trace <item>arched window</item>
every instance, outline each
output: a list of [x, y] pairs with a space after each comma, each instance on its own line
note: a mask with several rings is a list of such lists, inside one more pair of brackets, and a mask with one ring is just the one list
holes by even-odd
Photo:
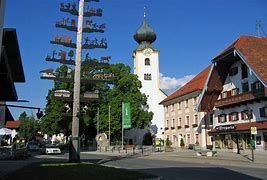
[[149, 58], [145, 58], [145, 65], [150, 65], [150, 59]]

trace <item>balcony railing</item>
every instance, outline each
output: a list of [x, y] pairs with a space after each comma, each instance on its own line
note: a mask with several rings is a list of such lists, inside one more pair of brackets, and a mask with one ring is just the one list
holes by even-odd
[[260, 90], [256, 90], [232, 96], [229, 96], [225, 98], [220, 99], [215, 102], [215, 107], [218, 108], [223, 108], [231, 106], [234, 106], [238, 104], [241, 104], [256, 100], [257, 99], [264, 97], [265, 97], [264, 89], [258, 89]]

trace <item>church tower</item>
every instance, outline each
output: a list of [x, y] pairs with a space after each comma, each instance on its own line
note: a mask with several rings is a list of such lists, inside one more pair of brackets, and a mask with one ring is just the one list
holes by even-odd
[[[164, 110], [162, 105], [159, 105], [159, 101], [160, 102], [167, 97], [160, 89], [160, 84], [159, 61], [159, 51], [153, 47], [152, 43], [156, 40], [156, 35], [152, 28], [149, 26], [144, 13], [144, 19], [141, 25], [138, 29], [134, 35], [134, 38], [138, 44], [138, 47], [134, 50], [133, 54], [134, 62], [134, 74], [138, 75], [138, 79], [141, 81], [142, 85], [141, 92], [145, 94], [147, 97], [148, 111], [152, 111], [154, 115], [150, 125], [146, 127], [143, 133], [149, 132], [157, 138], [163, 138], [164, 126]], [[142, 136], [139, 132], [137, 136]]]

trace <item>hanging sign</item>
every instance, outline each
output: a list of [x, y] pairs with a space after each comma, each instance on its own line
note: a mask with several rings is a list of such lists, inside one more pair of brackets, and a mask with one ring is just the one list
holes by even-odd
[[257, 127], [253, 127], [249, 128], [251, 129], [251, 134], [253, 135], [257, 135]]

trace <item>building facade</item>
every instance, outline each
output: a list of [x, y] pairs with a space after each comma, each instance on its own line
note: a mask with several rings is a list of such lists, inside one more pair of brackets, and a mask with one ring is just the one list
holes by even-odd
[[140, 91], [146, 95], [148, 107], [145, 109], [153, 112], [153, 118], [150, 124], [146, 128], [142, 129], [132, 129], [126, 132], [126, 137], [133, 139], [133, 143], [141, 144], [144, 138], [144, 135], [148, 133], [149, 134], [156, 138], [163, 138], [164, 126], [164, 110], [162, 106], [158, 104], [158, 103], [168, 96], [160, 89], [160, 84], [159, 61], [159, 51], [153, 47], [152, 43], [156, 40], [156, 34], [148, 24], [145, 16], [143, 22], [139, 28], [134, 35], [134, 38], [138, 44], [138, 47], [134, 50], [133, 54], [134, 62], [134, 72], [138, 77], [142, 84]]
[[[266, 71], [267, 63], [267, 38], [248, 36], [242, 36], [212, 60], [213, 63], [211, 75], [208, 80], [207, 86], [204, 88], [198, 109], [208, 114], [213, 117], [213, 129], [208, 133], [213, 136], [213, 142], [214, 148], [227, 149], [232, 149], [235, 151], [239, 151], [242, 149], [250, 149], [252, 145], [257, 149], [267, 149], [267, 75]], [[251, 127], [257, 129], [257, 132], [252, 132], [255, 134], [251, 134]]]
[[[1, 60], [2, 44], [3, 30], [4, 18], [5, 4], [5, 0], [1, 0], [0, 3], [0, 46], [1, 44], [0, 51], [0, 62]], [[6, 108], [4, 106], [0, 106], [0, 127], [4, 126], [3, 125], [4, 120], [5, 118]], [[3, 101], [2, 103], [4, 103]]]
[[198, 145], [206, 148], [207, 145], [211, 145], [211, 137], [207, 136], [207, 132], [211, 126], [210, 120], [209, 119], [204, 112], [198, 112], [196, 108], [197, 107], [200, 95], [210, 71], [210, 65], [197, 75], [190, 81], [182, 87], [159, 103], [162, 104], [165, 110], [164, 116], [165, 122], [165, 139], [169, 139], [172, 143], [172, 147], [181, 147], [181, 141], [184, 141], [185, 147], [190, 148], [194, 145]]

